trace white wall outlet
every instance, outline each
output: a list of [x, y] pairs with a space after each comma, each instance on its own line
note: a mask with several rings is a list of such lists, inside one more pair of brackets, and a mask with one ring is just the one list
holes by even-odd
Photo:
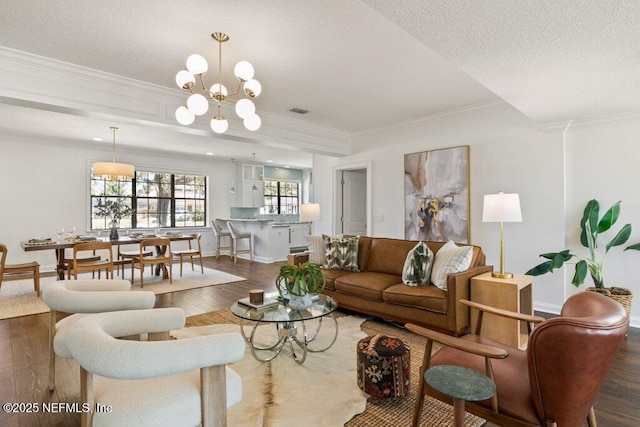
[[380, 223], [384, 222], [384, 215], [375, 215], [375, 221]]

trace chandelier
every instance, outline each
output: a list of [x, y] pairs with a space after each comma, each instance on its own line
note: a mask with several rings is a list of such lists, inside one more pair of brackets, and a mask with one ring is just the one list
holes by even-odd
[[217, 104], [217, 111], [211, 120], [210, 125], [213, 131], [220, 134], [225, 132], [228, 128], [228, 121], [221, 115], [221, 105], [227, 101], [234, 102], [236, 114], [243, 119], [244, 127], [251, 131], [259, 129], [261, 125], [261, 119], [255, 112], [255, 104], [248, 98], [254, 98], [260, 95], [262, 89], [260, 83], [253, 78], [254, 72], [253, 66], [248, 61], [239, 61], [234, 68], [234, 74], [239, 82], [235, 92], [229, 93], [227, 89], [222, 83], [222, 57], [221, 52], [223, 43], [230, 39], [227, 34], [216, 32], [210, 36], [218, 42], [218, 77], [217, 82], [210, 86], [205, 83], [204, 76], [208, 69], [207, 60], [199, 54], [193, 54], [188, 57], [186, 63], [187, 70], [179, 71], [176, 76], [176, 82], [179, 88], [186, 90], [191, 94], [187, 100], [187, 106], [180, 106], [175, 113], [176, 120], [183, 125], [189, 125], [193, 123], [196, 116], [204, 115], [208, 110], [210, 100]]
[[104, 179], [117, 180], [125, 180], [132, 179], [135, 174], [135, 169], [133, 165], [116, 162], [115, 149], [115, 133], [118, 128], [112, 126], [111, 129], [113, 133], [113, 153], [112, 162], [99, 162], [93, 164], [93, 175]]

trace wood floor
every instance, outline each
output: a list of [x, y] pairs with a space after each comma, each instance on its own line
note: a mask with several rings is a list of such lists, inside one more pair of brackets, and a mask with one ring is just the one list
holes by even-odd
[[[47, 345], [48, 315], [42, 314], [4, 320], [0, 320], [0, 402], [38, 403], [41, 409], [43, 403], [58, 402], [79, 402], [79, 369], [72, 360], [58, 358], [56, 365], [56, 390], [50, 393], [47, 389], [48, 361]], [[219, 259], [206, 258], [204, 266], [245, 277], [246, 281], [161, 295], [157, 296], [157, 307], [181, 307], [190, 315], [226, 308], [238, 299], [247, 295], [250, 289], [275, 290], [273, 281], [281, 264], [262, 264], [239, 260], [236, 265], [225, 256]], [[623, 344], [609, 377], [600, 392], [595, 406], [599, 427], [640, 426], [640, 329], [631, 329], [627, 339]], [[79, 426], [79, 415], [65, 411], [45, 414], [10, 414], [0, 410], [0, 426]]]

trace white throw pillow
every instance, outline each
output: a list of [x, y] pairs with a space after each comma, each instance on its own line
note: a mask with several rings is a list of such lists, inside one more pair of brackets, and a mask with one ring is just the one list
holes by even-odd
[[405, 285], [410, 286], [425, 286], [430, 284], [432, 267], [434, 259], [434, 254], [425, 242], [419, 242], [407, 255], [404, 265], [402, 275], [402, 280]]
[[307, 239], [309, 254], [309, 261], [316, 263], [323, 266], [325, 259], [325, 246], [324, 241], [322, 236], [313, 235], [309, 235], [305, 238]]
[[431, 281], [434, 285], [443, 290], [447, 291], [447, 278], [448, 274], [466, 271], [469, 267], [472, 259], [473, 249], [471, 246], [458, 247], [453, 241], [449, 241], [436, 252], [431, 275]]

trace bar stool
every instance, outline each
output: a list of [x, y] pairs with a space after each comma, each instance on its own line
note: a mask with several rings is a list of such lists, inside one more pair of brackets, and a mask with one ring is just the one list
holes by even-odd
[[[215, 220], [211, 220], [214, 236], [216, 240], [216, 259], [218, 259], [220, 255], [221, 250], [229, 250], [229, 256], [233, 257], [232, 247], [231, 246], [232, 238], [231, 234], [229, 230], [224, 230], [217, 224]], [[229, 238], [229, 246], [222, 246], [222, 238], [227, 237]]]
[[[227, 221], [227, 225], [229, 229], [231, 235], [232, 241], [232, 253], [235, 264], [237, 261], [237, 257], [238, 253], [250, 253], [250, 261], [252, 264], [253, 260], [252, 240], [253, 240], [251, 232], [240, 232], [231, 222]], [[238, 241], [242, 239], [249, 239], [249, 250], [238, 250]]]

